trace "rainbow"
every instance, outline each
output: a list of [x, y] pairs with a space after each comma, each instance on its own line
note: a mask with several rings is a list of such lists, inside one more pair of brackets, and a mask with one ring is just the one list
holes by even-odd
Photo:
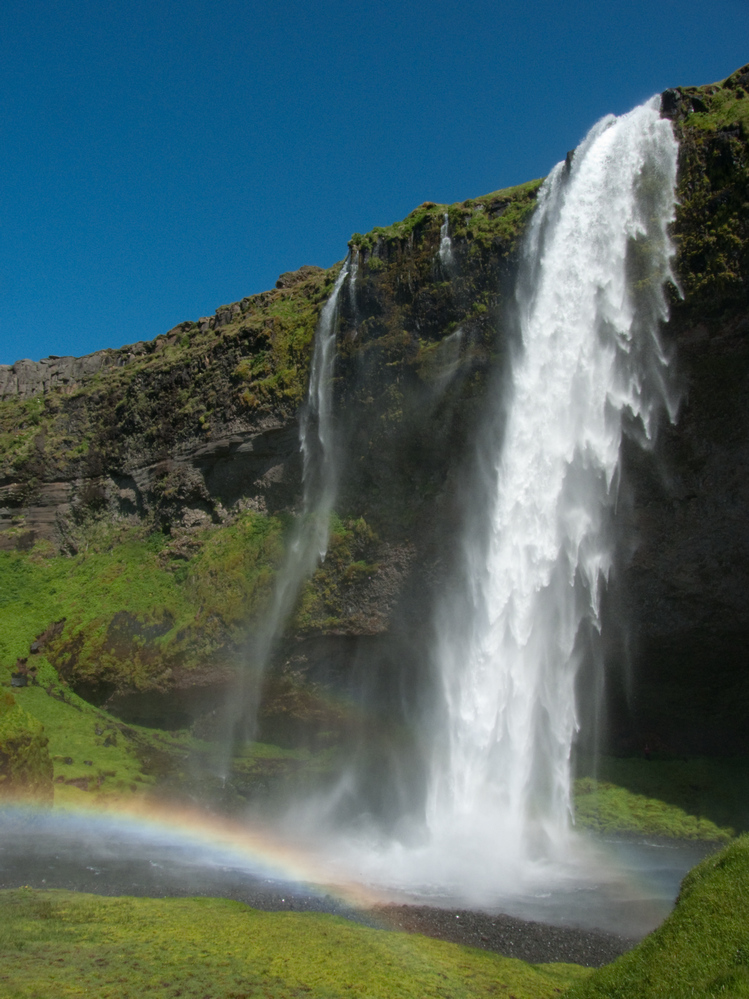
[[295, 884], [309, 891], [332, 896], [349, 907], [368, 909], [384, 902], [385, 898], [371, 889], [338, 875], [311, 852], [285, 842], [278, 832], [260, 824], [210, 815], [198, 809], [141, 799], [125, 802], [107, 801], [95, 806], [67, 805], [51, 808], [20, 800], [4, 803], [0, 808], [0, 838], [4, 829], [17, 831], [25, 829], [75, 839], [84, 847], [86, 839], [115, 838], [132, 846], [143, 845], [143, 854], [147, 855], [149, 845], [172, 845], [190, 853], [195, 862], [239, 868], [259, 877]]

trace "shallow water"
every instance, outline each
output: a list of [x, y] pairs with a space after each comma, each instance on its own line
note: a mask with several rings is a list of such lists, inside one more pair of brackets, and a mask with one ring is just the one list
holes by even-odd
[[224, 839], [220, 819], [196, 831], [180, 819], [157, 826], [137, 818], [93, 814], [28, 812], [16, 809], [0, 810], [0, 887], [62, 888], [110, 895], [222, 897], [236, 899], [261, 909], [325, 911], [355, 917], [357, 910], [382, 902], [410, 903], [445, 908], [472, 908], [560, 926], [599, 930], [639, 939], [657, 926], [670, 912], [684, 874], [710, 851], [706, 845], [589, 838], [579, 840], [586, 864], [579, 861], [538, 870], [534, 883], [504, 891], [498, 878], [487, 878], [482, 890], [458, 882], [422, 877], [414, 866], [410, 877], [379, 862], [374, 853], [366, 870], [360, 853], [338, 854], [336, 870], [315, 852], [288, 851], [267, 831], [245, 843], [234, 835]]
[[131, 819], [93, 814], [28, 812], [24, 810], [0, 809], [0, 888], [22, 887], [65, 889], [99, 894], [156, 897], [218, 897], [239, 900], [261, 909], [322, 911], [352, 916], [352, 907], [316, 884], [284, 873], [282, 861], [258, 853], [250, 857], [248, 849], [205, 837], [175, 823], [172, 828], [158, 828]]
[[655, 929], [671, 912], [683, 876], [712, 850], [708, 845], [676, 842], [670, 843], [611, 839], [592, 841], [591, 848], [598, 856], [588, 872], [561, 872], [546, 885], [538, 884], [505, 895], [499, 887], [489, 888], [479, 896], [474, 892], [468, 894], [458, 886], [425, 884], [415, 889], [402, 886], [393, 890], [392, 899], [442, 907], [475, 907], [490, 913], [503, 913], [525, 919], [554, 925], [598, 930], [638, 939]]

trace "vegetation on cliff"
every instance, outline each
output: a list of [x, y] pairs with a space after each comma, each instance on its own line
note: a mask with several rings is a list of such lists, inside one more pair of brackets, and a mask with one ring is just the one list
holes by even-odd
[[[85, 711], [82, 694], [91, 705], [141, 692], [174, 701], [169, 726], [188, 726], [177, 697], [185, 690], [219, 688], [242, 660], [246, 635], [266, 605], [301, 489], [296, 417], [304, 398], [315, 325], [339, 268], [306, 267], [280, 277], [275, 289], [217, 309], [215, 316], [183, 323], [152, 341], [102, 353], [88, 374], [54, 381], [46, 391], [9, 393], [0, 403], [0, 661], [8, 674], [53, 622], [65, 621], [35, 658], [41, 685], [23, 692], [31, 710]], [[508, 304], [521, 236], [533, 210], [540, 180], [453, 205], [422, 204], [401, 222], [351, 237], [350, 249], [357, 279], [342, 293], [336, 376], [340, 489], [327, 558], [304, 587], [289, 631], [296, 637], [393, 635], [395, 609], [428, 596], [449, 558], [461, 512], [461, 465], [470, 449], [487, 385], [499, 385], [514, 337]], [[690, 387], [691, 397], [706, 413], [724, 393], [740, 394], [747, 367], [746, 331], [741, 325], [749, 289], [748, 68], [743, 67], [721, 84], [667, 92], [663, 105], [680, 137], [679, 207], [674, 229], [678, 277], [686, 299], [673, 301], [673, 335], [693, 321], [708, 324], [708, 347], [719, 322], [733, 324], [743, 345], [728, 357], [700, 349], [699, 383]], [[285, 709], [304, 729], [305, 715], [345, 726], [346, 709], [287, 664], [267, 682], [274, 716]], [[114, 787], [113, 769], [127, 789], [143, 771], [135, 749], [114, 767], [94, 761], [96, 781], [55, 764], [55, 775], [91, 788]], [[72, 754], [58, 744], [53, 756], [94, 759], [96, 747]], [[450, 259], [439, 253], [445, 217], [452, 246]], [[193, 734], [211, 735], [209, 711]], [[696, 458], [679, 454], [683, 467], [704, 468]], [[636, 784], [614, 778], [608, 783], [637, 792]], [[705, 810], [673, 803], [696, 817]], [[58, 693], [39, 701], [45, 684]], [[128, 735], [120, 745], [146, 745]]]
[[[234, 421], [243, 424], [246, 407], [293, 416], [304, 395], [311, 344], [319, 311], [329, 294], [335, 270], [308, 267], [277, 288], [218, 309], [214, 317], [181, 323], [166, 334], [116, 350], [103, 351], [104, 361], [95, 373], [76, 382], [64, 381], [31, 398], [13, 394], [0, 401], [0, 483], [18, 482], [24, 485], [22, 500], [29, 502], [38, 483], [77, 476], [92, 477], [121, 472], [190, 442], [204, 441]], [[102, 495], [88, 497], [88, 505], [101, 505]]]
[[677, 270], [687, 306], [691, 310], [714, 315], [738, 304], [746, 304], [749, 287], [749, 206], [746, 199], [749, 186], [749, 65], [730, 75], [723, 83], [700, 87], [687, 87], [668, 92], [670, 99], [669, 116], [673, 117], [680, 142], [679, 182], [679, 206], [674, 232], [678, 252]]
[[11, 798], [15, 800], [29, 798], [34, 800], [51, 802], [53, 793], [52, 780], [52, 765], [47, 747], [48, 743], [43, 727], [39, 720], [21, 707], [11, 693], [0, 689], [0, 798]]

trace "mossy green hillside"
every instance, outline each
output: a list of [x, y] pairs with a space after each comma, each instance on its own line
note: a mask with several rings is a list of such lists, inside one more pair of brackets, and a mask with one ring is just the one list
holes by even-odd
[[605, 781], [597, 781], [591, 778], [579, 778], [574, 785], [574, 808], [575, 824], [577, 828], [590, 830], [603, 835], [620, 834], [722, 843], [728, 842], [733, 837], [733, 829], [720, 827], [708, 819], [690, 814], [677, 806], [666, 803], [656, 798], [637, 794]]
[[[108, 806], [135, 797], [168, 798], [180, 803], [198, 798], [226, 813], [245, 809], [250, 801], [273, 794], [287, 794], [328, 776], [336, 752], [333, 747], [311, 750], [306, 747], [287, 748], [255, 742], [246, 744], [230, 762], [226, 779], [216, 777], [216, 744], [187, 729], [166, 731], [123, 722], [103, 709], [90, 705], [57, 679], [52, 667], [45, 663], [39, 667], [37, 682], [16, 690], [10, 735], [15, 738], [21, 721], [21, 752], [12, 754], [12, 771], [5, 761], [6, 716], [0, 717], [0, 796], [5, 790], [13, 799], [29, 795], [53, 802], [55, 806]], [[0, 699], [11, 696], [0, 688]], [[27, 752], [30, 733], [32, 753]]]
[[[250, 337], [254, 350], [241, 360], [234, 372], [234, 376], [242, 385], [240, 399], [245, 406], [263, 409], [272, 407], [297, 410], [304, 398], [308, 377], [308, 368], [312, 344], [321, 306], [332, 289], [332, 281], [341, 269], [337, 264], [302, 293], [281, 295], [272, 295], [261, 311], [248, 313], [241, 327], [243, 334]], [[321, 299], [318, 287], [325, 293]]]
[[261, 913], [236, 902], [210, 899], [161, 899], [109, 898], [63, 892], [24, 889], [0, 892], [0, 944], [3, 954], [0, 981], [3, 995], [17, 997], [96, 995], [105, 999], [133, 997], [217, 999], [263, 996], [272, 999], [292, 999], [301, 995], [323, 999], [347, 995], [380, 999], [466, 999], [485, 996], [512, 996], [516, 999], [550, 999], [590, 974], [590, 970], [571, 964], [527, 965], [520, 961], [428, 938], [370, 929], [333, 916], [289, 912]]
[[376, 552], [377, 536], [363, 517], [344, 520], [334, 513], [331, 518], [331, 526], [326, 557], [303, 588], [295, 617], [291, 625], [292, 630], [303, 633], [313, 631], [321, 632], [334, 631], [345, 626], [350, 630], [369, 630], [365, 613], [359, 613], [349, 605], [352, 597], [363, 582], [377, 573]]
[[0, 552], [0, 663], [10, 668], [18, 658], [27, 656], [31, 642], [53, 622], [65, 619], [62, 635], [45, 644], [45, 655], [70, 685], [104, 695], [120, 689], [167, 689], [175, 671], [195, 671], [235, 652], [268, 599], [275, 569], [281, 556], [284, 521], [244, 511], [228, 526], [211, 526], [186, 534], [167, 535], [149, 531], [145, 525], [113, 525], [103, 520], [90, 525], [76, 555], [69, 557], [54, 554], [44, 543], [30, 552]]
[[39, 720], [19, 705], [11, 693], [0, 689], [0, 797], [27, 798], [43, 801], [51, 801], [53, 792], [52, 783], [53, 770], [44, 729]]
[[475, 240], [502, 240], [511, 251], [535, 204], [535, 194], [543, 180], [539, 179], [450, 205], [426, 202], [416, 208], [404, 219], [387, 226], [376, 226], [367, 234], [354, 233], [349, 244], [361, 252], [371, 251], [378, 241], [413, 241], [427, 231], [439, 233], [447, 212], [450, 238], [454, 241]]
[[633, 950], [593, 974], [587, 982], [573, 986], [567, 994], [568, 999], [660, 999], [716, 999], [723, 996], [739, 999], [749, 994], [749, 837], [743, 835], [719, 853], [706, 859], [685, 877], [674, 910], [664, 923]]
[[749, 831], [749, 768], [744, 757], [650, 757], [618, 757], [602, 755], [595, 760], [587, 758], [577, 760], [578, 777], [587, 780], [592, 778], [625, 790], [635, 797], [661, 802], [697, 819], [706, 819], [725, 831], [731, 829], [741, 833]]
[[153, 789], [157, 779], [148, 763], [155, 752], [174, 761], [185, 759], [196, 746], [187, 733], [162, 733], [124, 724], [104, 711], [85, 702], [65, 686], [55, 681], [51, 668], [47, 667], [41, 686], [33, 685], [17, 690], [17, 700], [24, 710], [44, 732], [50, 760], [50, 771], [55, 805], [104, 803], [147, 793]]

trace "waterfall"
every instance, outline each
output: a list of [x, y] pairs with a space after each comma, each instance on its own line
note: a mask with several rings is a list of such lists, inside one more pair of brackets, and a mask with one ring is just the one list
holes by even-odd
[[352, 313], [356, 320], [358, 311], [356, 297], [356, 285], [358, 276], [359, 264], [359, 251], [358, 247], [353, 247], [351, 253], [351, 265], [350, 276], [348, 285], [350, 306]]
[[655, 98], [625, 116], [604, 118], [592, 129], [568, 165], [558, 164], [543, 185], [527, 237], [516, 290], [516, 312], [521, 344], [512, 364], [510, 392], [495, 404], [504, 412], [502, 440], [491, 442], [490, 481], [485, 506], [463, 538], [465, 591], [440, 610], [435, 658], [445, 702], [445, 725], [434, 746], [428, 813], [431, 840], [466, 851], [483, 825], [489, 848], [509, 862], [547, 855], [565, 837], [571, 817], [570, 754], [578, 723], [574, 691], [582, 631], [601, 628], [601, 596], [612, 562], [610, 524], [616, 493], [623, 422], [636, 425], [644, 442], [652, 438], [655, 414], [665, 400], [665, 358], [658, 341], [658, 323], [668, 318], [663, 284], [672, 277], [668, 227], [674, 216], [677, 145], [669, 122], [659, 117], [659, 100]]
[[[284, 560], [276, 578], [270, 607], [255, 631], [249, 653], [249, 665], [242, 675], [242, 690], [233, 692], [228, 708], [230, 737], [233, 742], [253, 739], [256, 734], [256, 715], [262, 681], [275, 644], [290, 616], [302, 585], [326, 554], [329, 534], [329, 524], [337, 487], [337, 477], [333, 415], [333, 377], [340, 294], [349, 273], [350, 259], [347, 255], [336, 280], [332, 293], [323, 308], [316, 328], [307, 398], [300, 419], [300, 447], [303, 459], [303, 489], [302, 512], [293, 531]], [[228, 768], [228, 754], [222, 766]]]
[[452, 267], [454, 260], [452, 246], [452, 241], [449, 235], [449, 215], [445, 211], [443, 223], [440, 229], [440, 238], [439, 259], [444, 268], [448, 270]]
[[[336, 280], [332, 294], [323, 308], [316, 332], [307, 401], [300, 423], [300, 444], [303, 456], [303, 519], [291, 552], [301, 556], [302, 573], [297, 573], [300, 582], [313, 570], [318, 558], [324, 559], [327, 550], [329, 523], [337, 487], [332, 406], [333, 402], [332, 389], [340, 292], [349, 274], [350, 256], [347, 256]], [[350, 284], [352, 288], [358, 265], [358, 251], [355, 251]]]

